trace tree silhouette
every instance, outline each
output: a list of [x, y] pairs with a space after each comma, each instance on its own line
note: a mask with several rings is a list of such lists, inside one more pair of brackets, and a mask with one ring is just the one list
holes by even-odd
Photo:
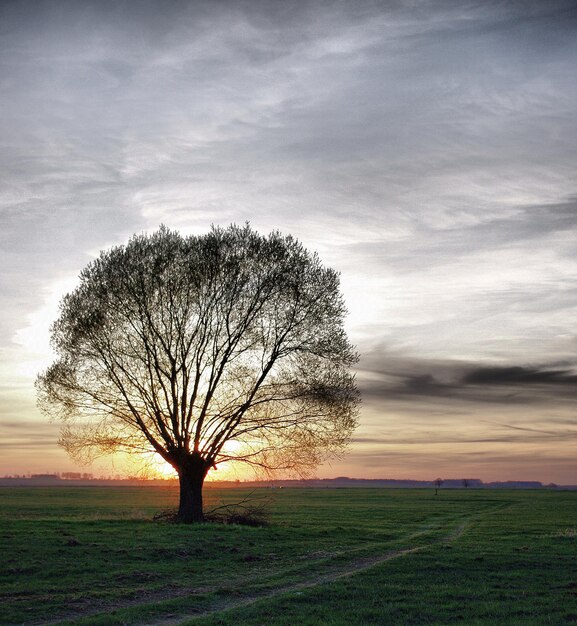
[[435, 495], [438, 495], [438, 490], [441, 486], [443, 484], [444, 480], [440, 478], [436, 478], [433, 482], [433, 483], [435, 486]]
[[265, 237], [248, 227], [231, 226], [225, 229], [215, 227], [206, 235], [184, 237], [163, 227], [152, 235], [136, 235], [126, 244], [103, 252], [81, 272], [79, 286], [62, 300], [59, 319], [52, 326], [52, 344], [59, 358], [36, 379], [40, 407], [52, 417], [64, 421], [60, 443], [73, 457], [85, 461], [116, 450], [156, 452], [177, 471], [180, 483], [179, 518], [186, 522], [203, 521], [202, 490], [208, 471], [227, 461], [239, 461], [262, 468], [304, 470], [317, 464], [325, 457], [342, 451], [357, 423], [359, 396], [350, 367], [358, 358], [343, 329], [345, 310], [337, 272], [324, 266], [295, 239], [275, 232]]

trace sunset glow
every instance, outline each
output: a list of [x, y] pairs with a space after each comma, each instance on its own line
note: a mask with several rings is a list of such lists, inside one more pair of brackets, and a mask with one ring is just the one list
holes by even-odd
[[[347, 454], [320, 465], [315, 475], [390, 478], [476, 477], [485, 480], [521, 479], [577, 484], [575, 391], [577, 383], [577, 199], [575, 168], [577, 161], [577, 39], [574, 3], [558, 0], [543, 3], [421, 2], [144, 3], [137, 13], [125, 1], [111, 10], [101, 2], [4, 4], [0, 7], [2, 67], [0, 234], [2, 260], [0, 326], [0, 475], [86, 471], [109, 476], [123, 464], [117, 459], [99, 459], [92, 468], [78, 468], [57, 444], [61, 426], [42, 415], [36, 404], [35, 378], [53, 361], [49, 329], [58, 316], [60, 299], [77, 285], [79, 272], [102, 250], [126, 242], [134, 233], [153, 232], [162, 223], [185, 234], [207, 232], [212, 224], [248, 223], [259, 232], [292, 234], [338, 273], [349, 312], [346, 331], [361, 355], [356, 374], [363, 401], [359, 424]], [[247, 469], [223, 462], [207, 479], [242, 479], [253, 474]], [[167, 477], [175, 472], [165, 461], [153, 460], [153, 473]], [[228, 442], [230, 453], [238, 452], [239, 442]]]

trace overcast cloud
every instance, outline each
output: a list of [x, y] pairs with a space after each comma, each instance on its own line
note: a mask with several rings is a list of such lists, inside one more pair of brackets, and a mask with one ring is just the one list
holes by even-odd
[[275, 228], [295, 234], [339, 271], [350, 312], [349, 333], [362, 354], [358, 379], [364, 395], [362, 422], [349, 456], [318, 471], [322, 475], [430, 477], [438, 474], [575, 481], [577, 257], [577, 185], [574, 172], [577, 161], [577, 8], [572, 0], [489, 2], [409, 1], [384, 2], [160, 1], [24, 2], [17, 0], [0, 5], [0, 228], [1, 272], [0, 345], [2, 384], [0, 391], [1, 472], [66, 470], [68, 462], [56, 446], [57, 428], [43, 420], [34, 405], [33, 377], [48, 357], [47, 328], [61, 294], [72, 287], [80, 269], [100, 250], [163, 223], [186, 232], [205, 232], [211, 223], [250, 222], [263, 233]]

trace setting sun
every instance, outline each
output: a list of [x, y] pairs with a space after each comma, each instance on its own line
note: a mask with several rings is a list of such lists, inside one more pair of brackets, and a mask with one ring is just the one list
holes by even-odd
[[152, 461], [152, 473], [157, 474], [159, 478], [166, 479], [170, 479], [179, 477], [176, 470], [167, 462], [163, 459], [157, 454], [155, 454]]
[[[235, 480], [240, 478], [247, 477], [249, 473], [246, 467], [243, 467], [241, 463], [236, 463], [233, 461], [227, 461], [219, 464], [217, 467], [210, 470], [207, 477], [207, 481], [228, 480]], [[167, 462], [156, 453], [144, 461], [145, 472], [150, 478], [165, 479], [177, 479], [178, 475], [175, 469]], [[231, 440], [226, 442], [222, 452], [228, 455], [238, 455], [242, 450], [245, 444], [236, 440]]]

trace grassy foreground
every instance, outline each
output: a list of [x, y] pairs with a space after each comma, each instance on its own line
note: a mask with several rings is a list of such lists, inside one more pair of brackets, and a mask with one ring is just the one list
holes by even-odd
[[[62, 488], [0, 488], [0, 624], [113, 624], [278, 625], [337, 626], [399, 624], [577, 624], [577, 492], [445, 490], [435, 497], [432, 490], [333, 489], [259, 491], [257, 495], [271, 496], [271, 524], [265, 528], [213, 525], [184, 526], [151, 521], [154, 513], [175, 504], [176, 490], [158, 488]], [[208, 491], [212, 501], [239, 500], [244, 494], [241, 490]]]

